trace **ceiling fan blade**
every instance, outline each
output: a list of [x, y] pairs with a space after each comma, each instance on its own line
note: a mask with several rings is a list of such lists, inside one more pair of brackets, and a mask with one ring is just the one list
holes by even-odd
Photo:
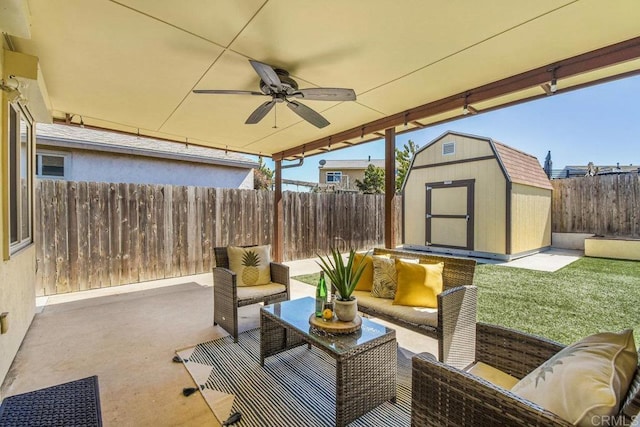
[[330, 124], [325, 118], [318, 113], [312, 109], [306, 106], [295, 101], [288, 101], [287, 106], [302, 118], [317, 127], [322, 128]]
[[301, 98], [309, 100], [336, 101], [352, 101], [356, 100], [356, 95], [353, 89], [337, 88], [308, 88], [304, 89], [301, 89], [290, 95], [297, 98]]
[[274, 70], [270, 65], [262, 63], [258, 61], [253, 60], [249, 60], [251, 64], [264, 83], [271, 87], [275, 89], [274, 91], [278, 93], [282, 92], [283, 90], [282, 82]]
[[256, 124], [264, 118], [268, 112], [272, 109], [277, 100], [273, 99], [270, 101], [268, 101], [260, 105], [246, 120], [245, 124]]
[[224, 94], [241, 95], [245, 95], [268, 96], [260, 92], [251, 91], [237, 90], [215, 90], [201, 89], [193, 90], [193, 93], [200, 94]]

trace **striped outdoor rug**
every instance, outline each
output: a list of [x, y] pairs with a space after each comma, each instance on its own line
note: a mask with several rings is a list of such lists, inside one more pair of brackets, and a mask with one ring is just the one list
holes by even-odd
[[[304, 345], [268, 358], [264, 368], [259, 365], [260, 332], [258, 328], [241, 334], [238, 343], [233, 343], [233, 338], [229, 336], [177, 352], [194, 380], [200, 387], [204, 397], [218, 419], [222, 422], [233, 412], [238, 411], [243, 415], [237, 426], [302, 426], [334, 426], [335, 402], [335, 361], [314, 347], [310, 350]], [[397, 403], [386, 402], [353, 422], [350, 426], [409, 426], [411, 407], [411, 361], [402, 348], [398, 350]]]

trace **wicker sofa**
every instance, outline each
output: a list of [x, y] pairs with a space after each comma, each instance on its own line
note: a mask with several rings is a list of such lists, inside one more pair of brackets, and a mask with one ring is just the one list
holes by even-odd
[[214, 253], [217, 266], [213, 268], [214, 288], [214, 325], [219, 325], [234, 337], [234, 342], [238, 341], [238, 316], [237, 311], [238, 307], [261, 303], [269, 304], [290, 299], [290, 287], [289, 266], [273, 262], [270, 263], [271, 284], [263, 286], [237, 287], [237, 274], [229, 269], [229, 259], [227, 253], [227, 247], [214, 247]]
[[391, 249], [375, 248], [372, 255], [387, 255], [393, 258], [417, 258], [422, 263], [431, 263], [444, 262], [443, 277], [443, 291], [438, 297], [438, 309], [417, 311], [412, 307], [397, 306], [392, 305], [392, 300], [372, 297], [368, 291], [355, 291], [354, 295], [358, 298], [358, 310], [364, 313], [390, 322], [437, 339], [439, 344], [439, 360], [457, 367], [463, 367], [469, 364], [475, 356], [475, 348], [477, 289], [473, 284], [476, 260], [437, 256], [424, 253]]
[[[494, 385], [474, 375], [443, 363], [438, 362], [434, 356], [428, 353], [421, 353], [412, 358], [412, 426], [501, 426], [568, 426], [572, 424], [503, 388]], [[498, 326], [479, 323], [477, 325], [475, 361], [485, 363], [520, 380], [564, 347], [561, 344], [542, 338]], [[636, 373], [616, 419], [617, 425], [629, 425], [632, 418], [640, 411], [640, 373], [636, 369]]]

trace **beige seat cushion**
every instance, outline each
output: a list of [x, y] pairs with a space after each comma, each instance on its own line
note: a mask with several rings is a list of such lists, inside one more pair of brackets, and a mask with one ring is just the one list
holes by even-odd
[[286, 286], [281, 284], [275, 283], [269, 283], [265, 285], [260, 285], [244, 287], [238, 287], [237, 292], [238, 300], [243, 301], [241, 300], [259, 299], [263, 298], [267, 296], [287, 291], [286, 290]]
[[358, 306], [372, 307], [377, 311], [390, 316], [396, 317], [415, 324], [437, 327], [437, 309], [433, 308], [419, 307], [413, 307], [397, 305], [393, 305], [393, 299], [373, 297], [370, 292], [362, 291], [354, 291], [353, 295], [358, 299]]
[[626, 330], [619, 333], [606, 332], [589, 336], [562, 350], [528, 375], [512, 388], [512, 392], [552, 412], [571, 423], [583, 426], [592, 426], [594, 418], [599, 420], [617, 413], [622, 399], [627, 393], [631, 381], [634, 375], [638, 361], [632, 330]]
[[495, 385], [503, 388], [509, 390], [517, 384], [519, 380], [518, 379], [491, 366], [482, 362], [478, 362], [466, 371]]
[[229, 260], [229, 269], [237, 274], [237, 284], [239, 287], [246, 286], [264, 285], [271, 282], [270, 269], [270, 256], [271, 248], [270, 245], [254, 246], [245, 248], [230, 246], [226, 249]]

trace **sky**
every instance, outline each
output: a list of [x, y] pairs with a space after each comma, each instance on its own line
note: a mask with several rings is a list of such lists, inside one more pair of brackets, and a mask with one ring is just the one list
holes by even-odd
[[[640, 93], [640, 75], [565, 93], [559, 93], [533, 101], [481, 114], [465, 116], [458, 120], [396, 136], [397, 147], [401, 149], [409, 139], [422, 147], [449, 130], [491, 138], [537, 157], [542, 166], [548, 151], [550, 151], [554, 169], [561, 169], [568, 165], [587, 165], [590, 161], [597, 165], [640, 165], [640, 108], [637, 104]], [[384, 159], [384, 141], [383, 139], [305, 158], [303, 166], [283, 170], [283, 178], [314, 182], [318, 182], [319, 176], [318, 166], [321, 159], [357, 159], [366, 160], [370, 155], [372, 159]], [[274, 169], [273, 161], [267, 160], [266, 165]], [[303, 187], [297, 191], [306, 191]], [[297, 190], [289, 187], [284, 189]]]

